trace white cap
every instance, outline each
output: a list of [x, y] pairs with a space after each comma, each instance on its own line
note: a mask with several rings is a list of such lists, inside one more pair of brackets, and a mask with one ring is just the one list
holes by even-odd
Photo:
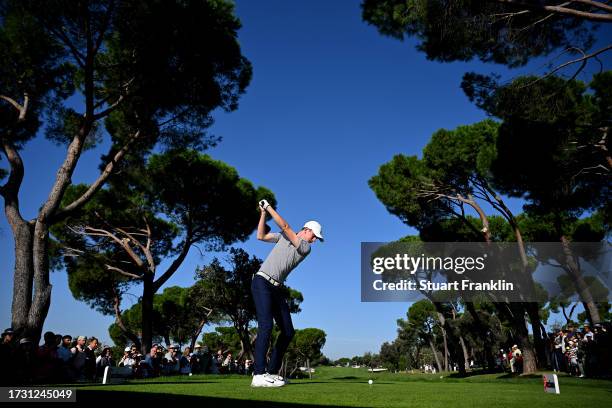
[[324, 241], [324, 239], [322, 233], [322, 228], [320, 224], [316, 221], [309, 221], [304, 224], [303, 228], [307, 228], [313, 231], [314, 234], [319, 240]]
[[127, 346], [129, 347], [125, 347], [124, 352], [129, 352], [131, 349], [131, 347]]

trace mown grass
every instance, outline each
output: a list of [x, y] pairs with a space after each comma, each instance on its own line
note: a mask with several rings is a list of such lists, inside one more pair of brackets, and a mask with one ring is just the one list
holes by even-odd
[[[523, 408], [550, 407], [557, 404], [579, 406], [609, 406], [612, 401], [612, 382], [603, 380], [579, 379], [561, 375], [559, 379], [561, 395], [544, 394], [541, 376], [515, 377], [498, 374], [475, 375], [464, 378], [443, 375], [398, 373], [369, 373], [364, 369], [320, 367], [311, 379], [293, 380], [291, 384], [277, 389], [250, 388], [250, 377], [205, 375], [157, 378], [110, 385], [82, 385], [78, 387], [77, 398], [79, 402], [94, 402], [99, 401], [127, 403], [192, 403], [209, 406], [250, 406], [273, 407], [325, 406], [376, 407], [519, 407]], [[373, 379], [373, 385], [368, 385], [368, 379]]]

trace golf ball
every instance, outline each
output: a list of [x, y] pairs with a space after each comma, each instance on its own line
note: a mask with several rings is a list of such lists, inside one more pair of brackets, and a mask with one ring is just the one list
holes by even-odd
[[373, 380], [370, 379], [368, 382], [368, 384], [372, 385], [373, 384]]

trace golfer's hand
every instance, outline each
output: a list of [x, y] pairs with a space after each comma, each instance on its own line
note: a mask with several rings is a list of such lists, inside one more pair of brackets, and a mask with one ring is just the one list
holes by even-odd
[[259, 201], [259, 205], [261, 209], [265, 211], [271, 205], [267, 202], [268, 201], [264, 199], [264, 200]]

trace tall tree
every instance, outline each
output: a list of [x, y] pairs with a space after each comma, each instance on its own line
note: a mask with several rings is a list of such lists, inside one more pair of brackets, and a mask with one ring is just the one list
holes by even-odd
[[[576, 221], [590, 212], [599, 212], [609, 218], [612, 174], [612, 161], [607, 150], [607, 135], [609, 127], [612, 72], [608, 71], [594, 77], [589, 91], [583, 83], [572, 80], [568, 81], [555, 77], [544, 78], [533, 84], [533, 78], [519, 78], [507, 86], [494, 88], [481, 99], [482, 106], [490, 113], [503, 119], [497, 143], [497, 154], [491, 165], [494, 185], [503, 193], [525, 199], [527, 203], [524, 208], [534, 219], [546, 220], [547, 228], [540, 228], [540, 240], [560, 241], [566, 258], [563, 262], [594, 324], [601, 320], [594, 298], [583, 278], [569, 244]], [[516, 166], [516, 157], [521, 157], [521, 166]], [[524, 83], [531, 83], [530, 87], [523, 87]], [[554, 95], [554, 104], [549, 103]]]
[[[255, 227], [258, 200], [265, 198], [272, 202], [276, 201], [270, 191], [262, 187], [256, 188], [247, 180], [240, 177], [233, 167], [192, 150], [172, 150], [162, 154], [150, 156], [144, 169], [137, 167], [113, 179], [109, 189], [105, 189], [73, 217], [67, 219], [63, 229], [59, 224], [54, 231], [60, 241], [68, 244], [63, 252], [70, 278], [92, 273], [113, 275], [115, 280], [122, 282], [126, 280], [132, 284], [142, 284], [142, 318], [141, 323], [143, 348], [150, 348], [152, 340], [151, 314], [154, 308], [154, 295], [180, 268], [192, 247], [201, 245], [203, 250], [223, 250], [234, 242], [245, 240]], [[92, 298], [104, 297], [107, 288], [93, 288]], [[172, 261], [162, 272], [158, 267], [164, 258]], [[120, 320], [121, 311], [115, 308], [115, 317]], [[113, 288], [120, 301], [121, 291]], [[97, 263], [92, 263], [90, 259], [98, 259]], [[81, 283], [88, 279], [78, 278]]]
[[[251, 65], [242, 55], [236, 38], [240, 23], [233, 13], [233, 4], [219, 0], [190, 2], [176, 1], [101, 0], [95, 1], [41, 0], [1, 0], [0, 5], [0, 50], [3, 60], [13, 64], [2, 64], [0, 79], [0, 139], [3, 154], [9, 162], [9, 170], [0, 171], [8, 179], [0, 188], [15, 242], [15, 259], [12, 312], [12, 325], [20, 336], [39, 338], [51, 299], [49, 230], [53, 225], [71, 215], [91, 199], [128, 154], [135, 156], [143, 155], [158, 143], [174, 146], [205, 146], [213, 140], [204, 131], [212, 122], [211, 112], [217, 108], [233, 110], [251, 78]], [[49, 114], [46, 136], [66, 148], [66, 154], [47, 197], [33, 219], [24, 219], [18, 199], [25, 170], [20, 151], [35, 135], [42, 121], [42, 113]], [[108, 152], [103, 155], [99, 177], [80, 195], [68, 203], [64, 198], [83, 150], [108, 133], [112, 142]], [[72, 95], [70, 106], [61, 101]], [[72, 106], [79, 106], [79, 113]]]
[[288, 347], [284, 362], [284, 367], [286, 371], [290, 363], [294, 363], [294, 367], [290, 375], [298, 369], [302, 363], [304, 363], [310, 378], [312, 378], [311, 366], [311, 362], [321, 359], [322, 355], [321, 351], [326, 341], [326, 334], [323, 330], [315, 328], [304, 328], [306, 329], [296, 330], [294, 337]]
[[563, 49], [563, 53], [578, 54], [579, 58], [567, 62], [565, 66], [586, 61], [612, 48], [612, 43], [589, 54], [588, 50], [592, 47], [597, 26], [589, 22], [612, 23], [612, 8], [604, 2], [590, 1], [563, 2], [559, 1], [477, 0], [444, 1], [438, 0], [363, 0], [362, 5], [362, 16], [365, 21], [377, 27], [381, 34], [400, 39], [412, 36], [418, 40], [417, 49], [426, 54], [428, 59], [444, 62], [459, 61], [468, 61], [476, 58], [484, 62], [492, 62], [513, 67], [525, 65], [532, 58], [546, 56], [559, 49]]
[[421, 300], [412, 304], [407, 312], [408, 324], [415, 328], [422, 341], [429, 346], [434, 357], [437, 368], [440, 373], [446, 368], [441, 363], [439, 354], [435, 343], [437, 335], [440, 336], [440, 324], [433, 304], [428, 300]]
[[[378, 174], [369, 181], [371, 187], [390, 212], [418, 230], [423, 241], [482, 241], [490, 243], [496, 240], [517, 242], [517, 252], [522, 264], [519, 272], [532, 290], [533, 283], [520, 228], [516, 217], [508, 207], [501, 196], [492, 186], [491, 165], [497, 153], [498, 124], [490, 119], [468, 126], [461, 126], [454, 130], [438, 130], [423, 150], [423, 159], [398, 155], [381, 167]], [[525, 310], [530, 314], [534, 327], [534, 337], [539, 355], [544, 353], [537, 304], [521, 304], [496, 301], [496, 307], [512, 321], [521, 347], [525, 355], [524, 372], [536, 371], [536, 352], [525, 327]], [[484, 203], [500, 215], [495, 219], [485, 211]], [[470, 216], [470, 212], [478, 217], [478, 223]], [[472, 307], [468, 303], [468, 311], [473, 314]], [[494, 232], [493, 225], [498, 227]]]
[[[250, 255], [243, 250], [231, 248], [228, 262], [231, 268], [224, 267], [216, 257], [210, 264], [203, 267], [196, 272], [197, 281], [194, 290], [197, 295], [205, 303], [214, 305], [215, 309], [231, 322], [241, 342], [241, 348], [238, 359], [244, 356], [252, 356], [252, 341], [250, 331], [250, 325], [256, 318], [256, 312], [250, 288], [253, 275], [259, 270], [262, 260]], [[283, 287], [289, 300], [289, 309], [292, 314], [300, 311], [299, 305], [304, 300], [301, 293], [288, 287]]]

